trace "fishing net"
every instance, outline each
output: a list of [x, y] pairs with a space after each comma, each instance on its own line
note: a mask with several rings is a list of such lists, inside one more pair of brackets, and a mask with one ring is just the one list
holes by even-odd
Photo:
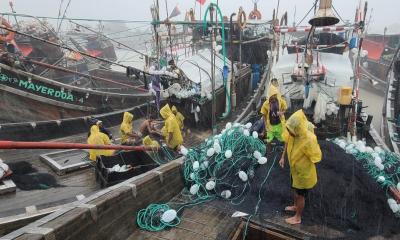
[[163, 204], [151, 204], [145, 209], [139, 211], [137, 218], [137, 223], [140, 228], [151, 231], [158, 231], [170, 226], [175, 226], [181, 221], [177, 215], [184, 207], [202, 203], [218, 198], [224, 199], [234, 205], [238, 205], [242, 203], [250, 189], [251, 182], [255, 175], [256, 167], [267, 163], [266, 152], [266, 148], [264, 144], [258, 137], [257, 131], [250, 134], [251, 123], [244, 125], [227, 123], [226, 128], [218, 135], [208, 138], [201, 144], [196, 147], [190, 149], [182, 148], [181, 152], [185, 157], [185, 161], [183, 167], [183, 173], [186, 186], [190, 193], [184, 192], [188, 197], [189, 201], [181, 205], [177, 210], [171, 209], [169, 205]]
[[343, 139], [336, 138], [332, 141], [339, 146], [349, 154], [353, 155], [362, 165], [366, 170], [371, 177], [385, 190], [388, 201], [389, 207], [397, 217], [400, 217], [400, 203], [397, 203], [389, 194], [390, 187], [396, 189], [400, 191], [400, 157], [396, 154], [392, 152], [385, 151], [381, 148], [377, 146], [373, 148], [366, 146], [364, 142], [360, 141], [354, 142]]

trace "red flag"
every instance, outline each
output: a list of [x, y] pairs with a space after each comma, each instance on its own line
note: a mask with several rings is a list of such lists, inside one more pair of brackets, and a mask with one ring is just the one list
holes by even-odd
[[195, 0], [198, 2], [202, 5], [204, 5], [206, 1], [207, 0]]

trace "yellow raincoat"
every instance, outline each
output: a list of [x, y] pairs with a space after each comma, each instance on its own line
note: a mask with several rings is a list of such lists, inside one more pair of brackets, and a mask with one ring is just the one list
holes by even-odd
[[[164, 125], [167, 135], [166, 133], [165, 139], [168, 147], [172, 149], [175, 149], [183, 143], [183, 140], [178, 122], [175, 117], [170, 108], [168, 104], [167, 104], [160, 110], [160, 114], [165, 121], [165, 125]], [[172, 138], [169, 142], [169, 133], [172, 133]]]
[[[268, 91], [267, 99], [262, 106], [261, 109], [260, 113], [264, 116], [265, 122], [265, 128], [267, 132], [272, 131], [272, 127], [270, 123], [269, 116], [270, 105], [269, 98], [274, 95], [276, 94], [279, 105], [279, 110], [280, 112], [284, 112], [287, 110], [287, 106], [286, 102], [281, 96], [278, 89], [274, 86], [270, 84]], [[285, 126], [285, 117], [283, 114], [280, 118], [282, 126]], [[284, 133], [284, 128], [283, 131]]]
[[128, 133], [132, 133], [133, 127], [133, 125], [132, 124], [134, 115], [128, 112], [124, 112], [123, 119], [123, 121], [120, 127], [121, 140], [121, 144], [127, 143], [129, 139]]
[[315, 164], [321, 161], [322, 155], [317, 139], [314, 133], [311, 132], [309, 128], [310, 126], [308, 121], [302, 110], [298, 110], [287, 120], [286, 127], [296, 136], [292, 136], [286, 131], [284, 134], [284, 138], [287, 144], [287, 152], [289, 161], [291, 177], [293, 181], [292, 186], [297, 189], [311, 189], [317, 184], [317, 174]]
[[158, 148], [156, 147], [160, 147], [159, 143], [157, 141], [153, 140], [148, 136], [147, 136], [143, 138], [142, 142], [144, 146]]
[[[101, 145], [109, 145], [112, 143], [111, 142], [108, 136], [100, 131], [98, 126], [94, 124], [91, 128], [91, 132], [89, 137], [87, 141], [88, 144]], [[114, 150], [108, 150], [94, 149], [90, 149], [89, 152], [89, 156], [90, 160], [95, 161], [96, 161], [97, 156], [103, 155], [104, 156], [110, 156], [114, 154]]]
[[174, 115], [175, 115], [176, 119], [178, 122], [180, 129], [183, 129], [184, 125], [184, 121], [185, 117], [178, 111], [177, 112], [177, 108], [174, 106], [172, 106], [171, 110]]

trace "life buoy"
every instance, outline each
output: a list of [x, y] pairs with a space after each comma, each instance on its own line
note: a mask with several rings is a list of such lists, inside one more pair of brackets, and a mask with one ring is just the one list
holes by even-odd
[[239, 10], [238, 14], [237, 23], [240, 29], [244, 29], [247, 23], [247, 20], [246, 15], [242, 7], [240, 7]]
[[[15, 33], [10, 31], [9, 31], [7, 35], [3, 36], [5, 35], [0, 35], [0, 41], [6, 42], [10, 42], [14, 39]], [[10, 23], [6, 20], [4, 18], [0, 17], [1, 19], [1, 25], [7, 28], [11, 29], [12, 27]]]
[[258, 19], [256, 20], [261, 20], [262, 16], [260, 12], [256, 9], [255, 9], [251, 11], [249, 15], [249, 19], [253, 20]]

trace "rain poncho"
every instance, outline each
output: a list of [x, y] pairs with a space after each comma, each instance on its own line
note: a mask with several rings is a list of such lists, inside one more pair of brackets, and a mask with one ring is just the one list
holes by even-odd
[[177, 122], [178, 120], [179, 127], [182, 129], [184, 126], [184, 121], [185, 117], [178, 111], [177, 112], [177, 108], [174, 106], [172, 106], [171, 111], [172, 109], [172, 113], [175, 115]]
[[309, 129], [310, 126], [308, 121], [302, 110], [298, 110], [286, 121], [286, 128], [296, 136], [292, 136], [286, 131], [284, 135], [284, 138], [287, 143], [287, 151], [291, 176], [293, 181], [292, 186], [297, 189], [310, 189], [314, 187], [317, 182], [317, 176], [315, 164], [321, 161], [322, 155], [316, 136]]
[[[109, 145], [111, 142], [107, 135], [101, 132], [100, 131], [98, 126], [94, 124], [91, 128], [91, 132], [89, 137], [87, 141], [88, 144], [99, 145]], [[96, 161], [97, 156], [103, 155], [105, 156], [109, 156], [113, 155], [114, 151], [114, 150], [91, 149], [90, 149], [89, 152], [89, 156], [90, 160], [95, 161]]]
[[[264, 117], [266, 119], [265, 123], [266, 129], [267, 132], [272, 131], [272, 127], [269, 118], [270, 107], [270, 103], [269, 100], [271, 96], [276, 95], [277, 97], [279, 107], [278, 111], [283, 112], [287, 111], [287, 106], [286, 102], [281, 96], [278, 90], [275, 86], [271, 85], [270, 84], [268, 91], [268, 97], [261, 108], [261, 113]], [[283, 114], [280, 118], [282, 126], [284, 126], [285, 122], [285, 117]]]
[[124, 112], [123, 119], [123, 121], [120, 127], [121, 141], [122, 144], [127, 143], [129, 139], [129, 135], [128, 134], [132, 133], [133, 127], [133, 125], [132, 124], [134, 115], [128, 112]]
[[147, 136], [143, 138], [142, 142], [144, 146], [151, 147], [155, 147], [155, 148], [160, 146], [158, 142], [154, 140], [153, 140], [148, 136]]
[[[175, 117], [170, 108], [168, 104], [167, 104], [160, 110], [160, 114], [165, 121], [165, 125], [164, 125], [167, 135], [166, 133], [165, 139], [168, 147], [172, 149], [175, 149], [183, 143], [183, 140], [178, 122]], [[169, 134], [172, 133], [172, 138], [169, 142]]]

